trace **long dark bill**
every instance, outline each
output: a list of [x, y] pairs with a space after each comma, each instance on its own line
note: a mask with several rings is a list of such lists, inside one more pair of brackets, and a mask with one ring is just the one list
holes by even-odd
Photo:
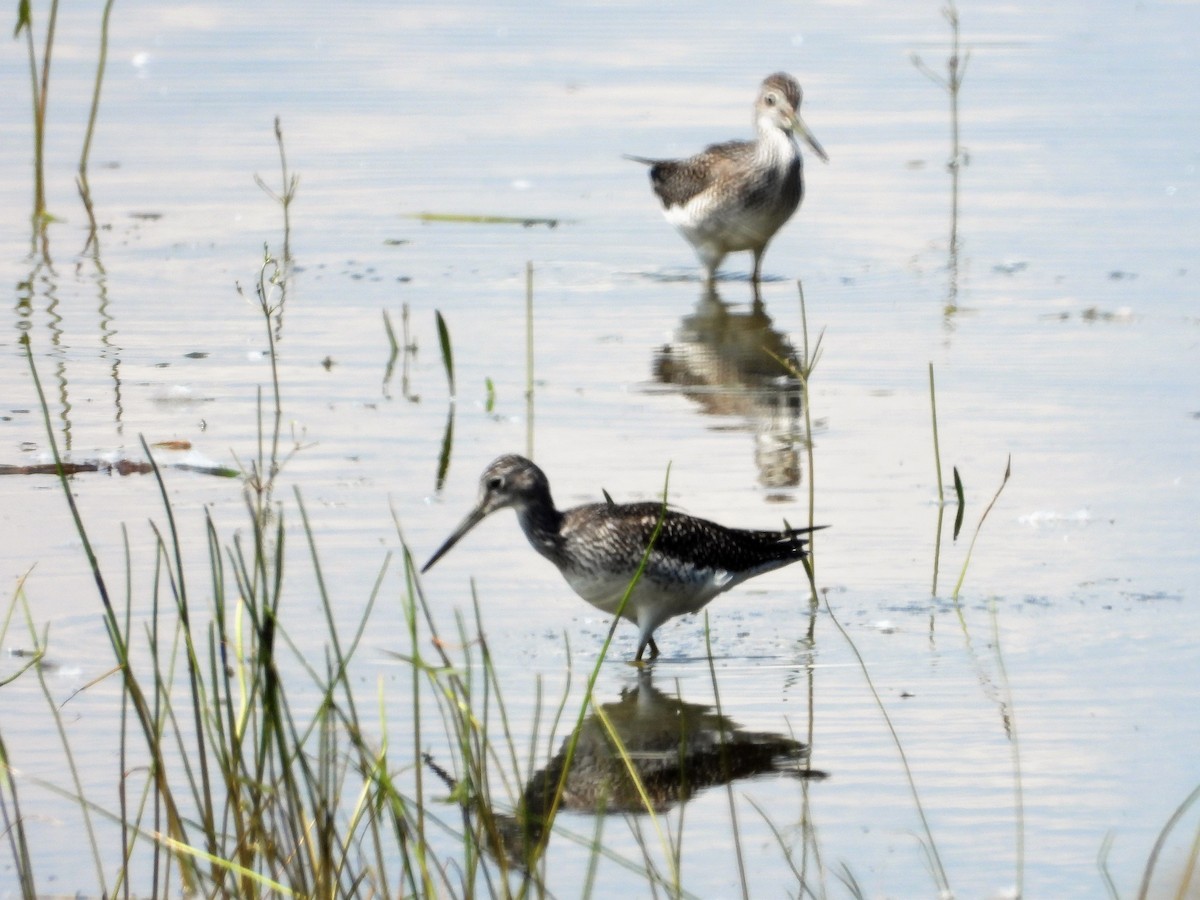
[[488, 514], [481, 504], [470, 513], [422, 568], [420, 572], [425, 573], [463, 537]]

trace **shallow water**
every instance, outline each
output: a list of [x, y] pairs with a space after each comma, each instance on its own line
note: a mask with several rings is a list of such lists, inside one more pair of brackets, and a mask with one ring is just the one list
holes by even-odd
[[[290, 235], [295, 264], [278, 345], [286, 429], [303, 446], [288, 463], [278, 497], [292, 522], [298, 485], [345, 625], [356, 622], [387, 551], [399, 548], [392, 511], [419, 561], [441, 542], [473, 502], [478, 472], [498, 453], [526, 450], [524, 264], [534, 262], [536, 375], [533, 450], [561, 504], [662, 495], [695, 514], [757, 528], [806, 519], [809, 480], [815, 487], [817, 581], [860, 652], [900, 737], [942, 860], [957, 896], [996, 896], [1017, 883], [1017, 831], [1023, 831], [1026, 895], [1096, 897], [1104, 889], [1096, 858], [1111, 832], [1108, 866], [1122, 895], [1134, 893], [1158, 831], [1198, 781], [1196, 614], [1200, 309], [1196, 301], [1198, 4], [1064, 4], [1034, 11], [994, 3], [960, 9], [970, 60], [960, 101], [964, 145], [956, 312], [949, 313], [947, 99], [908, 59], [943, 65], [949, 33], [937, 9], [868, 2], [735, 9], [713, 3], [670, 14], [638, 7], [442, 5], [385, 10], [359, 3], [333, 17], [322, 5], [117, 6], [90, 178], [100, 225], [98, 252], [80, 256], [87, 229], [72, 182], [93, 78], [98, 12], [63, 11], [52, 72], [47, 174], [52, 213], [47, 257], [29, 255], [30, 146], [26, 66], [16, 41], [3, 56], [0, 257], [12, 310], [0, 375], [0, 464], [45, 463], [49, 449], [18, 336], [29, 334], [59, 443], [76, 460], [143, 456], [139, 441], [189, 440], [188, 461], [232, 466], [256, 453], [256, 389], [269, 383], [266, 331], [250, 298], [265, 244], [281, 252], [281, 215], [251, 176], [277, 186], [276, 114], [299, 185]], [[791, 874], [753, 799], [796, 847], [811, 823], [830, 894], [844, 862], [870, 897], [933, 894], [915, 806], [896, 750], [852, 652], [823, 609], [810, 629], [803, 574], [789, 570], [761, 577], [709, 607], [722, 710], [745, 728], [801, 736], [828, 780], [757, 779], [733, 787], [752, 894], [772, 896]], [[720, 310], [702, 295], [692, 251], [660, 217], [642, 171], [620, 154], [677, 155], [747, 132], [756, 83], [782, 67], [805, 84], [805, 118], [832, 161], [807, 160], [805, 205], [767, 250], [763, 296], [771, 339], [803, 343], [795, 279], [803, 278], [810, 344], [822, 341], [811, 389], [815, 471], [809, 471], [788, 399], [733, 367], [720, 318], [749, 314], [746, 255], [726, 260]], [[608, 625], [531, 552], [507, 513], [483, 524], [423, 579], [446, 633], [476, 587], [518, 735], [531, 727], [535, 675], [553, 697], [565, 680], [566, 634], [578, 672], [596, 656]], [[21, 574], [39, 627], [50, 626], [51, 688], [60, 701], [111, 668], [93, 586], [58, 487], [47, 475], [0, 479], [3, 578], [12, 590]], [[123, 573], [122, 522], [132, 538], [135, 586], [149, 584], [161, 499], [150, 477], [86, 474], [71, 483], [110, 578]], [[716, 896], [738, 891], [726, 792], [712, 789], [686, 804], [683, 881]], [[76, 808], [30, 783], [37, 871], [47, 892], [95, 891], [93, 871], [61, 837], [77, 829]], [[5, 686], [0, 730], [26, 775], [63, 779], [44, 699], [29, 676]], [[246, 525], [239, 482], [168, 470], [167, 487], [194, 561], [204, 572], [203, 510], [228, 534]], [[86, 784], [102, 802], [112, 797], [115, 687], [103, 681], [66, 705]], [[702, 620], [681, 620], [661, 628], [654, 686], [693, 704], [712, 702]], [[361, 665], [363, 688], [405, 684], [399, 569], [393, 560]], [[967, 491], [965, 535], [943, 547], [936, 597], [931, 597], [937, 506], [927, 383], [934, 363], [944, 477], [957, 465]], [[597, 692], [608, 703], [632, 684], [633, 629], [621, 628]], [[556, 228], [419, 222], [422, 211], [558, 218]], [[384, 309], [398, 329], [405, 304], [418, 353], [388, 381]], [[576, 845], [554, 839], [550, 883], [566, 896], [588, 862]], [[296, 616], [318, 610], [306, 548], [288, 548]], [[949, 599], [973, 530], [1011, 458], [1013, 469], [972, 553], [959, 609]], [[434, 309], [444, 314], [454, 343], [458, 398], [451, 403], [437, 347]], [[1018, 826], [998, 645], [1012, 698], [1024, 815]], [[443, 490], [435, 489], [444, 428], [453, 409], [455, 442]], [[1196, 825], [1194, 812], [1163, 856], [1168, 882]], [[603, 865], [603, 894], [639, 889], [637, 876]], [[614, 817], [605, 841], [628, 852], [630, 826]], [[319, 654], [323, 631], [292, 628], [298, 645]], [[389, 727], [403, 731], [406, 700], [389, 696]], [[689, 377], [663, 378], [664, 347]], [[566, 813], [572, 831], [592, 834], [588, 816]], [[10, 626], [5, 650], [29, 642]]]

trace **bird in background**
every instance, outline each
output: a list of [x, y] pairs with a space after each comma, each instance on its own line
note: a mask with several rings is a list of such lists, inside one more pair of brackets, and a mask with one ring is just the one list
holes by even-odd
[[421, 569], [425, 573], [488, 514], [511, 506], [531, 546], [556, 566], [574, 591], [585, 600], [608, 615], [616, 615], [661, 518], [662, 528], [654, 542], [644, 570], [620, 614], [638, 627], [639, 636], [635, 661], [640, 663], [648, 648], [651, 660], [660, 654], [653, 636], [656, 629], [671, 618], [700, 610], [715, 597], [760, 574], [800, 561], [807, 556], [805, 536], [815, 528], [761, 531], [730, 528], [650, 502], [619, 504], [610, 501], [584, 505], [561, 511], [554, 505], [547, 476], [535, 463], [519, 455], [503, 455], [492, 462], [481, 475], [477, 505]]
[[706, 281], [711, 284], [724, 257], [731, 252], [750, 250], [754, 257], [752, 282], [760, 282], [762, 257], [770, 240], [801, 204], [804, 192], [802, 156], [794, 135], [799, 134], [823, 162], [829, 157], [799, 116], [803, 92], [797, 80], [785, 72], [776, 72], [763, 80], [753, 111], [757, 137], [754, 141], [730, 141], [711, 145], [697, 155], [682, 160], [660, 160], [630, 155], [626, 158], [649, 165], [653, 190], [662, 203], [665, 216], [693, 246], [706, 270]]

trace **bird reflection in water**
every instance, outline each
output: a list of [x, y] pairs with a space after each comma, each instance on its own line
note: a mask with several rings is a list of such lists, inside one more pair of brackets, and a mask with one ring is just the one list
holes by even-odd
[[694, 311], [681, 319], [672, 342], [662, 347], [654, 357], [653, 370], [657, 382], [678, 387], [682, 394], [698, 404], [706, 415], [744, 418], [755, 435], [755, 461], [762, 486], [775, 489], [796, 487], [801, 481], [800, 452], [804, 445], [801, 409], [802, 387], [795, 374], [801, 367], [795, 350], [787, 337], [775, 328], [756, 287], [754, 302], [749, 310], [734, 310], [711, 285], [703, 289]]
[[[826, 773], [810, 768], [808, 745], [779, 733], [747, 731], [710, 705], [689, 703], [653, 687], [651, 670], [643, 671], [634, 687], [625, 689], [617, 701], [604, 704], [581, 724], [565, 780], [563, 776], [572, 742], [570, 735], [550, 762], [528, 779], [514, 816], [492, 812], [493, 828], [483, 828], [493, 853], [524, 872], [529, 870], [543, 844], [549, 816], [558, 809], [597, 814], [663, 813], [705, 789], [756, 776], [778, 774], [798, 778], [824, 778]], [[561, 780], [565, 784], [557, 808], [554, 800]], [[438, 768], [437, 772], [455, 788], [453, 780]]]

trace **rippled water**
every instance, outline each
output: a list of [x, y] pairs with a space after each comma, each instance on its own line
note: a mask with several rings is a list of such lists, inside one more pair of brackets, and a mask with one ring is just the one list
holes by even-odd
[[[73, 460], [144, 459], [139, 441], [190, 441], [191, 451], [155, 451], [161, 460], [232, 466], [255, 456], [257, 388], [270, 382], [266, 332], [250, 298], [264, 249], [282, 250], [281, 214], [252, 178], [280, 179], [272, 122], [280, 116], [291, 169], [300, 175], [289, 243], [296, 262], [279, 335], [286, 434], [302, 447], [287, 464], [279, 497], [290, 520], [300, 488], [339, 613], [355, 623], [396, 534], [393, 510], [416, 557], [424, 560], [471, 506], [480, 469], [500, 452], [526, 451], [525, 264], [533, 261], [536, 388], [532, 445], [560, 503], [659, 497], [668, 474], [672, 502], [727, 524], [763, 527], [806, 519], [810, 479], [815, 489], [817, 582], [863, 658], [902, 744], [940, 856], [958, 897], [1000, 895], [1017, 883], [1020, 832], [1027, 896], [1101, 896], [1100, 849], [1122, 895], [1135, 892], [1158, 831], [1199, 780], [1195, 598], [1200, 462], [1196, 48], [1198, 4], [963, 5], [963, 43], [971, 53], [960, 101], [964, 147], [957, 282], [949, 272], [948, 100], [909, 60], [943, 66], [950, 35], [938, 7], [867, 3], [672, 6], [374, 5], [117, 5], [90, 178], [101, 232], [92, 251], [73, 181], [94, 72], [99, 12], [62, 10], [51, 78], [46, 172], [53, 223], [43, 252], [30, 253], [31, 148], [24, 45], [12, 41], [3, 57], [0, 253], [11, 313], [0, 341], [0, 464], [44, 464], [49, 449], [18, 336], [30, 335], [57, 439]], [[811, 621], [802, 573], [787, 570], [760, 578], [709, 607], [722, 711], [743, 728], [809, 740], [822, 782], [767, 775], [732, 787], [752, 895], [774, 896], [795, 880], [755, 801], [790, 847], [810, 847], [809, 876], [838, 896], [843, 863], [869, 896], [930, 896], [934, 890], [903, 765], [854, 655], [824, 609]], [[805, 118], [832, 161], [806, 160], [807, 200], [767, 251], [761, 311], [742, 277], [705, 296], [691, 250], [660, 217], [643, 172], [620, 154], [672, 156], [747, 133], [756, 84], [774, 69], [792, 70], [806, 87]], [[594, 659], [608, 625], [531, 552], [507, 514], [481, 525], [424, 580], [446, 633], [476, 588], [519, 738], [532, 728], [535, 676], [552, 696], [565, 683], [566, 635], [578, 670]], [[93, 587], [58, 486], [46, 475], [0, 479], [3, 574], [11, 594], [21, 574], [39, 628], [50, 626], [51, 688], [59, 702], [112, 667]], [[122, 522], [132, 538], [135, 597], [150, 582], [161, 499], [151, 477], [78, 474], [71, 484], [110, 578], [122, 580]], [[708, 896], [739, 891], [727, 793], [713, 788], [686, 804], [683, 882]], [[40, 886], [53, 894], [96, 889], [73, 848], [77, 808], [25, 781]], [[24, 775], [65, 783], [44, 699], [29, 677], [4, 685], [0, 729]], [[109, 678], [63, 707], [89, 792], [113, 804], [115, 689]], [[365, 693], [382, 677], [393, 730], [407, 721], [399, 576], [393, 561], [360, 668]], [[171, 469], [165, 479], [189, 549], [204, 572], [203, 510], [229, 535], [246, 524], [239, 483]], [[653, 688], [692, 705], [714, 703], [700, 620], [665, 625]], [[803, 346], [796, 278], [803, 278], [810, 341], [822, 350], [811, 384], [815, 471], [809, 471], [794, 391], [747, 356], [754, 345]], [[944, 478], [957, 466], [968, 499], [964, 537], [943, 547], [936, 593], [932, 591], [937, 505], [927, 382], [934, 363]], [[634, 688], [632, 629], [622, 628], [597, 690], [603, 704]], [[550, 882], [566, 897], [588, 862], [580, 847], [554, 839]], [[318, 610], [306, 547], [287, 551], [296, 616]], [[557, 228], [419, 221], [419, 212], [556, 218]], [[1011, 458], [1012, 475], [982, 528], [957, 606], [949, 600], [973, 530]], [[383, 310], [399, 330], [404, 305], [417, 352], [391, 374]], [[455, 349], [458, 402], [451, 402], [437, 346], [434, 309], [444, 314]], [[1194, 811], [1164, 852], [1162, 891], [1178, 873], [1196, 823]], [[602, 865], [598, 892], [638, 891], [636, 876]], [[454, 414], [454, 445], [443, 489], [435, 488], [446, 419]], [[631, 853], [630, 824], [613, 817], [605, 843]], [[590, 816], [567, 812], [567, 827], [590, 836]], [[29, 645], [23, 630], [10, 625], [5, 650]], [[319, 655], [322, 630], [294, 638]], [[726, 260], [731, 276], [750, 270], [745, 254]], [[1017, 814], [1013, 727], [1024, 817]]]

